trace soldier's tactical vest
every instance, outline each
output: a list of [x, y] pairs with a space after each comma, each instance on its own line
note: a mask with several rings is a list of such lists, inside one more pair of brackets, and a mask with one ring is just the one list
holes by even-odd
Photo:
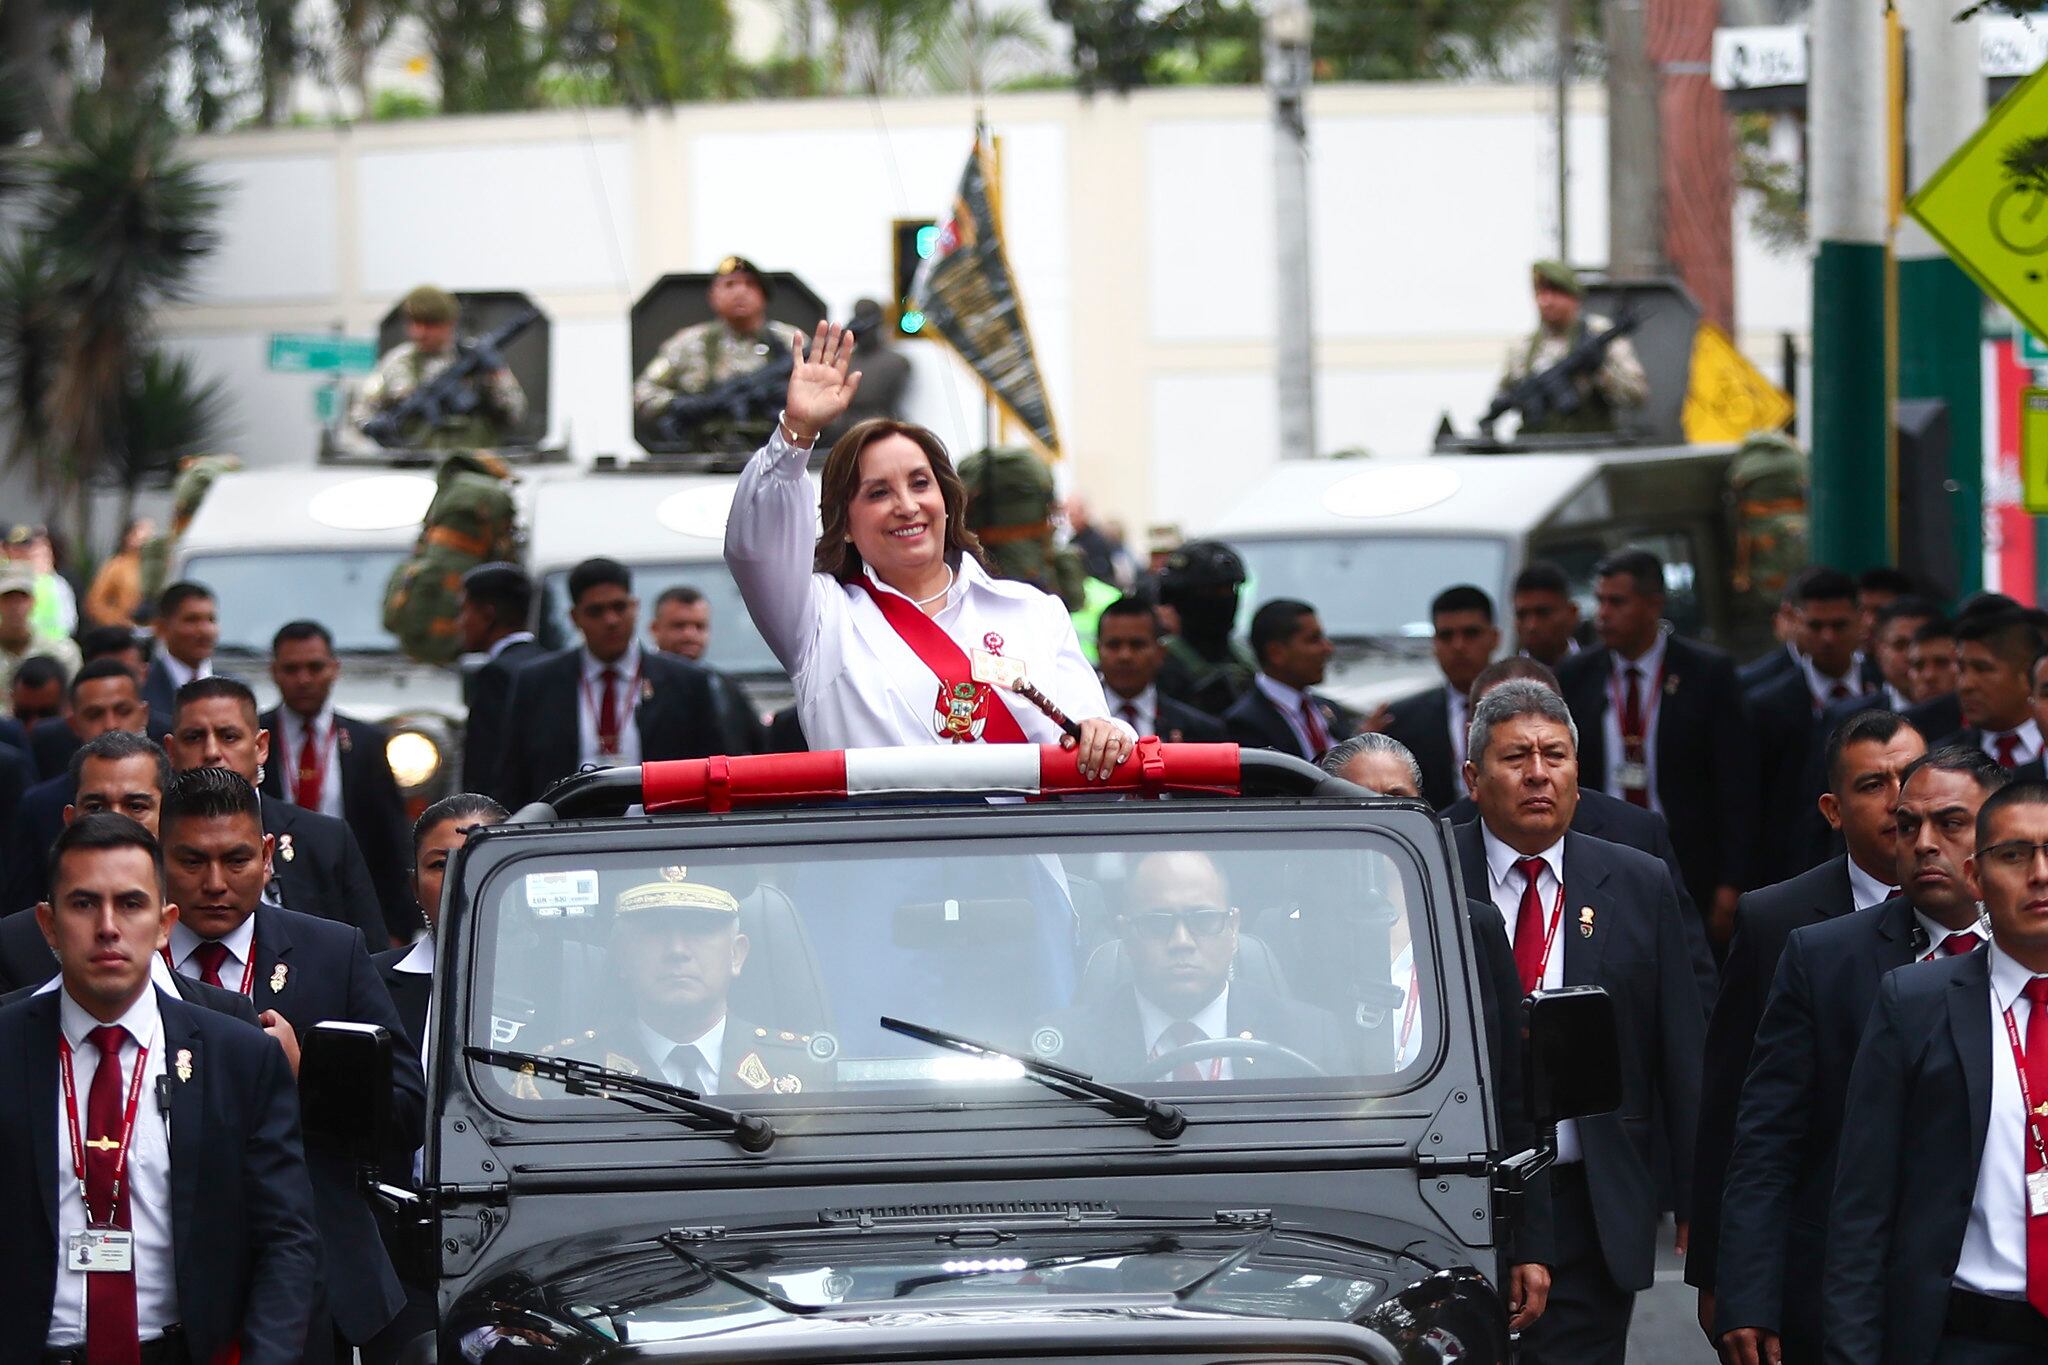
[[1030, 583], [1060, 597], [1071, 613], [1086, 603], [1086, 570], [1078, 555], [1057, 545], [1051, 518], [1054, 500], [1052, 473], [1033, 451], [1018, 446], [979, 450], [963, 459], [958, 470], [969, 495], [965, 522], [976, 534], [997, 576]]
[[1180, 636], [1172, 634], [1163, 641], [1168, 655], [1168, 668], [1161, 674], [1160, 689], [1169, 695], [1219, 717], [1237, 700], [1252, 688], [1257, 671], [1257, 663], [1247, 647], [1234, 639], [1229, 642], [1229, 658], [1223, 661], [1211, 661]]
[[1768, 615], [1792, 579], [1809, 561], [1808, 457], [1794, 442], [1776, 432], [1751, 434], [1730, 461], [1726, 480], [1735, 534], [1735, 558], [1731, 586], [1746, 600], [1742, 605]]
[[507, 466], [498, 458], [477, 452], [457, 452], [444, 459], [437, 476], [437, 490], [427, 510], [415, 551], [395, 569], [386, 589], [383, 622], [410, 659], [439, 666], [455, 662], [463, 650], [456, 622], [463, 575], [480, 564], [517, 559], [517, 528]]
[[179, 463], [173, 486], [172, 520], [169, 529], [146, 541], [139, 554], [141, 601], [151, 610], [167, 581], [169, 560], [179, 538], [196, 513], [212, 485], [222, 474], [242, 470], [240, 458], [231, 454], [185, 456]]
[[[1617, 429], [1615, 411], [1600, 389], [1587, 376], [1579, 381], [1581, 397], [1580, 406], [1570, 414], [1549, 413], [1541, 422], [1524, 425], [1518, 429], [1520, 434], [1577, 434], [1610, 433]], [[1541, 331], [1531, 335], [1525, 351], [1524, 366], [1528, 373], [1536, 373], [1535, 355], [1541, 340]], [[1566, 350], [1575, 349], [1587, 334], [1587, 325], [1583, 318], [1574, 323]]]

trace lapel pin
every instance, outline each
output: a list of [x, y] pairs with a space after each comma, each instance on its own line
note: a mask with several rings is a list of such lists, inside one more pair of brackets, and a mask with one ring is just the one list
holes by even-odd
[[288, 974], [288, 969], [285, 963], [279, 962], [275, 967], [269, 979], [269, 990], [274, 995], [280, 993], [286, 985]]
[[295, 858], [295, 850], [292, 835], [288, 833], [280, 833], [277, 837], [278, 856], [287, 863], [292, 862]]
[[640, 694], [642, 702], [652, 701], [654, 696], [654, 689], [651, 680], [642, 679]]
[[174, 1064], [174, 1069], [177, 1079], [181, 1082], [189, 1082], [192, 1076], [192, 1052], [188, 1049], [180, 1049], [175, 1053]]
[[1663, 690], [1667, 696], [1674, 695], [1679, 690], [1680, 680], [1677, 675], [1668, 675], [1665, 681]]
[[1586, 906], [1581, 909], [1579, 917], [1579, 930], [1582, 937], [1590, 939], [1594, 933], [1595, 913], [1592, 907]]
[[345, 730], [341, 730], [337, 727], [335, 731], [337, 747], [340, 753], [347, 754], [351, 752], [352, 742], [350, 732]]

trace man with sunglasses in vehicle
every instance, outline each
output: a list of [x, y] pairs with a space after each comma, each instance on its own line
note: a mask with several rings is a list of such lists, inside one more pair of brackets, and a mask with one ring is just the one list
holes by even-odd
[[1225, 877], [1206, 853], [1156, 852], [1140, 860], [1130, 883], [1130, 908], [1117, 919], [1121, 960], [1105, 997], [1063, 1012], [1038, 1032], [1033, 1045], [1059, 1063], [1112, 1080], [1169, 1080], [1182, 1083], [1310, 1074], [1354, 1074], [1357, 1066], [1340, 1020], [1326, 1011], [1283, 998], [1235, 967], [1241, 944], [1239, 911], [1231, 905]]

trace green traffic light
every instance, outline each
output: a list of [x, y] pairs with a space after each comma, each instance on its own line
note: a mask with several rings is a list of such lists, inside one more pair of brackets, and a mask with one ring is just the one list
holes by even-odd
[[915, 248], [917, 256], [921, 259], [929, 259], [934, 251], [938, 235], [938, 225], [932, 224], [918, 228], [915, 238]]
[[901, 314], [899, 324], [901, 332], [908, 334], [913, 334], [922, 330], [926, 319], [922, 312], [914, 309], [906, 309]]

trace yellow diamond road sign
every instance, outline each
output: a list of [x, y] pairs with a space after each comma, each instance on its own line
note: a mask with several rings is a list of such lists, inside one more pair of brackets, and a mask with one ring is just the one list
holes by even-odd
[[1689, 444], [1739, 443], [1755, 432], [1781, 429], [1793, 414], [1793, 402], [1784, 392], [1769, 382], [1718, 327], [1704, 322], [1696, 329], [1689, 384], [1681, 415], [1682, 427]]
[[2000, 102], [1983, 125], [1908, 202], [1907, 209], [1962, 268], [2036, 333], [2048, 332], [2048, 85], [2044, 66]]

